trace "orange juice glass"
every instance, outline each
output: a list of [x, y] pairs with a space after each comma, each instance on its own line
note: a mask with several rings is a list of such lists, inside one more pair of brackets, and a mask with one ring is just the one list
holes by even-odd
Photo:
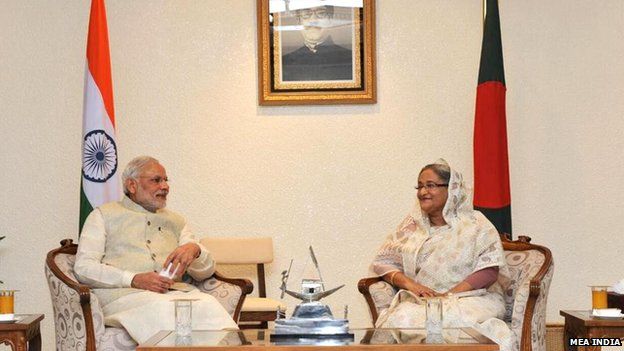
[[0, 314], [13, 314], [14, 312], [14, 291], [12, 290], [0, 290]]
[[607, 290], [608, 286], [591, 286], [592, 292], [592, 309], [603, 309], [607, 308]]

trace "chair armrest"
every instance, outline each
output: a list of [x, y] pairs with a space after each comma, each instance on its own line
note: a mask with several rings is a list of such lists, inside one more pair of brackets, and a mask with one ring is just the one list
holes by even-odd
[[253, 291], [253, 285], [250, 280], [239, 278], [228, 278], [215, 271], [215, 272], [211, 277], [201, 281], [194, 281], [193, 283], [198, 289], [215, 297], [224, 307], [236, 322], [238, 322], [243, 303], [247, 295]]
[[358, 283], [358, 289], [365, 299], [369, 308], [374, 325], [382, 311], [388, 308], [393, 298], [397, 291], [392, 285], [384, 281], [382, 277], [370, 277], [361, 279]]
[[554, 266], [551, 252], [548, 248], [530, 243], [532, 238], [525, 236], [519, 236], [517, 241], [511, 241], [505, 237], [501, 237], [503, 247], [506, 252], [507, 265], [512, 273], [511, 286], [506, 287], [505, 296], [507, 307], [507, 316], [510, 320], [512, 332], [515, 336], [519, 351], [546, 351], [545, 333], [546, 305], [548, 293], [554, 270]]
[[[65, 266], [61, 268], [57, 263], [56, 259], [58, 255], [65, 255], [71, 259], [76, 253], [77, 245], [72, 243], [72, 239], [63, 239], [60, 247], [49, 252], [46, 258], [45, 272], [49, 287], [55, 316], [55, 328], [65, 335], [62, 341], [57, 338], [57, 347], [59, 342], [67, 343], [73, 340], [77, 345], [82, 344], [89, 351], [95, 351], [97, 337], [103, 335], [104, 331], [103, 314], [95, 295], [92, 295], [91, 290], [87, 285], [81, 284], [66, 274], [73, 274], [73, 260], [64, 261]], [[71, 316], [66, 313], [72, 312]]]
[[[545, 273], [540, 282], [539, 294], [536, 299], [530, 324], [532, 326], [530, 331], [523, 331], [523, 336], [530, 333], [531, 339], [530, 337], [531, 350], [527, 347], [523, 347], [523, 351], [546, 351], [546, 321], [547, 299], [550, 285], [554, 272], [554, 263], [551, 261], [547, 271]], [[533, 279], [530, 284], [534, 284]]]

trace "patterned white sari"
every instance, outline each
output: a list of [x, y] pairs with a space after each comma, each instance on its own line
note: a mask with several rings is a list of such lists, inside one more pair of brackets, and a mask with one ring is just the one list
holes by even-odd
[[[443, 212], [446, 226], [432, 227], [427, 216], [421, 211], [418, 199], [412, 213], [400, 224], [395, 233], [390, 234], [380, 249], [371, 266], [372, 271], [377, 275], [381, 276], [393, 271], [400, 271], [415, 281], [440, 293], [446, 292], [475, 272], [488, 267], [499, 267], [499, 282], [504, 281], [508, 273], [499, 234], [494, 227], [480, 212], [472, 210], [467, 192], [461, 174], [451, 169], [447, 200]], [[484, 295], [456, 298], [445, 298], [443, 304], [443, 323], [445, 327], [473, 327], [499, 344], [502, 350], [509, 350], [511, 343], [511, 332], [508, 326], [502, 321], [505, 311], [502, 288], [498, 282], [488, 288]], [[375, 327], [400, 327], [423, 328], [425, 319], [425, 308], [422, 299], [405, 290], [400, 290], [393, 300], [389, 308], [380, 314]], [[436, 163], [446, 163], [442, 160]]]

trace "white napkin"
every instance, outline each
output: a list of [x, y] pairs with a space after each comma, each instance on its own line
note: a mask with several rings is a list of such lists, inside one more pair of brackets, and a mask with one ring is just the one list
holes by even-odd
[[600, 317], [620, 317], [624, 316], [624, 314], [621, 314], [621, 310], [616, 308], [608, 308], [606, 309], [593, 309], [592, 314], [593, 316]]
[[0, 314], [0, 321], [11, 321], [15, 320], [15, 317], [13, 313], [9, 314]]
[[624, 279], [621, 280], [615, 284], [614, 284], [612, 288], [614, 292], [618, 293], [619, 294], [624, 294]]

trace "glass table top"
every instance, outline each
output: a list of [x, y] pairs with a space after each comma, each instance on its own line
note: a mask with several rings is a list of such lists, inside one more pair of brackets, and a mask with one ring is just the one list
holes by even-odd
[[[259, 330], [255, 329], [226, 331], [205, 331], [195, 330], [189, 337], [180, 337], [174, 332], [160, 332], [155, 338], [153, 346], [161, 347], [182, 346], [211, 346], [215, 347], [224, 346], [268, 346], [291, 345], [332, 346], [364, 345], [421, 344], [431, 344], [431, 340], [428, 341], [424, 329], [374, 329], [354, 329], [350, 330], [351, 335], [339, 337], [317, 337], [313, 338], [297, 337], [287, 337], [289, 338], [271, 336], [274, 330]], [[459, 329], [443, 329], [443, 344], [486, 344], [497, 345], [469, 327]]]

